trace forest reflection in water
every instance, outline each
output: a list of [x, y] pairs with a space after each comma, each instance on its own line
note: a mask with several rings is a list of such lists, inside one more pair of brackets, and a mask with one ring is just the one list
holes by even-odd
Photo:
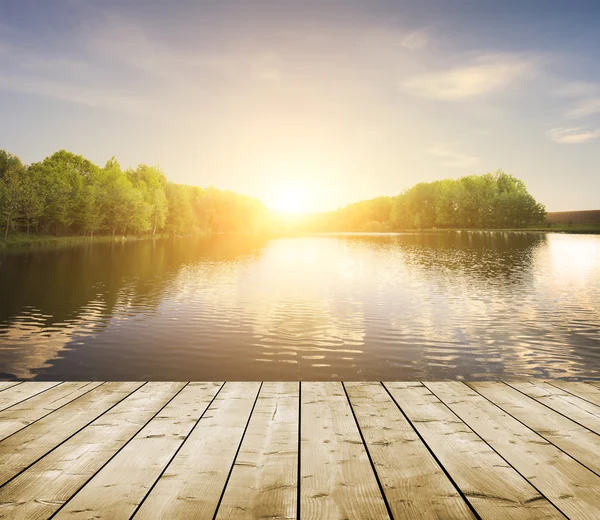
[[0, 378], [83, 379], [239, 380], [349, 380], [480, 379], [550, 377], [600, 380], [600, 236], [472, 231], [381, 235], [326, 235], [271, 239], [245, 236], [217, 236], [101, 244], [64, 249], [4, 254], [0, 259]]

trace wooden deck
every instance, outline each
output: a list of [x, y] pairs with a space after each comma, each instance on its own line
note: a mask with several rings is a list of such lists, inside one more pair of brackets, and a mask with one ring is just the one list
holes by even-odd
[[367, 519], [600, 519], [600, 385], [596, 383], [534, 382], [515, 383], [403, 382], [382, 383], [250, 382], [205, 383], [155, 382], [0, 382], [0, 518], [123, 519]]

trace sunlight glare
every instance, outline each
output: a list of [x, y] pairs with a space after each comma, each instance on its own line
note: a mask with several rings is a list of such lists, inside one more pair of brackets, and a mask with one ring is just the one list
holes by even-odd
[[274, 187], [265, 202], [268, 207], [274, 211], [282, 213], [306, 213], [312, 210], [311, 202], [308, 196], [307, 190], [299, 184], [288, 183]]

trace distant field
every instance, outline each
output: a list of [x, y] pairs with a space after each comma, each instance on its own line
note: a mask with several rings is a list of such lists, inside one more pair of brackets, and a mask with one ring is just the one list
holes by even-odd
[[577, 225], [581, 224], [600, 225], [600, 210], [588, 210], [586, 211], [548, 212], [547, 214], [547, 221], [553, 225]]

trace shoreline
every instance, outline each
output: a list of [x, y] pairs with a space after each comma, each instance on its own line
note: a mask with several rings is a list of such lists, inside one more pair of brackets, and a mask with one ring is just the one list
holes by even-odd
[[[570, 227], [561, 225], [548, 227], [514, 228], [461, 228], [453, 229], [441, 228], [392, 230], [379, 232], [359, 231], [293, 231], [295, 230], [263, 233], [269, 239], [295, 236], [318, 235], [362, 235], [366, 234], [375, 235], [413, 233], [483, 232], [553, 233], [572, 234], [600, 234], [600, 225], [574, 225]], [[159, 234], [146, 236], [125, 235], [111, 236], [101, 235], [93, 237], [85, 236], [59, 236], [37, 235], [10, 235], [6, 241], [0, 241], [0, 251], [23, 249], [48, 248], [57, 248], [92, 244], [97, 243], [115, 243], [172, 238], [182, 238], [178, 235]], [[185, 235], [195, 237], [217, 236], [218, 234], [207, 234]]]

